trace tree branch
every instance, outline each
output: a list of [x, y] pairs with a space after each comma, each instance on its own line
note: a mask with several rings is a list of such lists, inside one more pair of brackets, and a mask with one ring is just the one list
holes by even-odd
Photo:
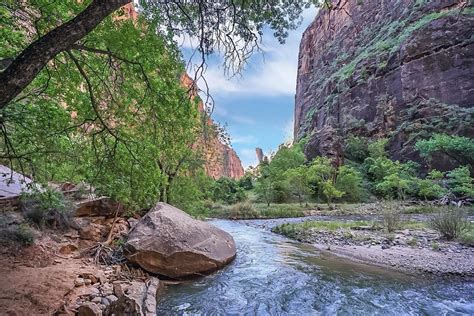
[[91, 4], [83, 11], [73, 19], [59, 26], [32, 43], [9, 65], [7, 69], [0, 74], [0, 109], [4, 108], [10, 102], [22, 91], [29, 85], [46, 64], [58, 54], [69, 49], [73, 44], [85, 36], [90, 32], [104, 19], [109, 15], [124, 5], [131, 2], [133, 0], [93, 0]]

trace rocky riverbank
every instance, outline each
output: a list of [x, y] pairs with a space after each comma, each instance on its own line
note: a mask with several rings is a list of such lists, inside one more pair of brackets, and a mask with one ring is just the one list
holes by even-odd
[[302, 242], [313, 244], [317, 249], [359, 262], [384, 266], [404, 272], [420, 272], [441, 275], [455, 275], [467, 277], [474, 277], [474, 247], [457, 241], [448, 241], [439, 236], [437, 232], [431, 229], [423, 222], [406, 222], [404, 229], [397, 230], [389, 234], [371, 222], [349, 221], [344, 222], [340, 220], [312, 221], [288, 224], [281, 224], [272, 228], [273, 231]]
[[[117, 242], [109, 245], [104, 241], [109, 233], [119, 242], [125, 237], [134, 221], [128, 221], [121, 217], [111, 218], [113, 211], [92, 201], [77, 209], [89, 216], [74, 217], [70, 220], [71, 228], [60, 230], [48, 229], [40, 230], [30, 227], [28, 231], [35, 240], [29, 244], [20, 244], [17, 239], [16, 243], [7, 232], [15, 232], [19, 234], [28, 223], [19, 211], [0, 212], [1, 227], [0, 273], [2, 277], [0, 288], [0, 311], [8, 315], [29, 315], [33, 314], [53, 315], [105, 315], [127, 308], [132, 314], [147, 310], [153, 313], [156, 308], [156, 293], [160, 284], [158, 280], [144, 271], [130, 266], [121, 260], [119, 254], [114, 254], [119, 248]], [[104, 216], [97, 216], [93, 211], [99, 209], [104, 212]], [[117, 262], [103, 262], [108, 258], [116, 258]], [[150, 290], [155, 294], [145, 296]]]
[[51, 228], [35, 229], [19, 210], [0, 211], [0, 293], [0, 313], [10, 315], [31, 315], [31, 311], [44, 315], [77, 315], [81, 316], [122, 315], [154, 315], [156, 311], [156, 296], [163, 283], [156, 276], [167, 276], [173, 278], [189, 277], [214, 272], [234, 259], [236, 248], [232, 237], [218, 228], [192, 218], [184, 212], [164, 203], [159, 203], [140, 219], [120, 217], [117, 208], [107, 207], [103, 199], [83, 203], [76, 209], [73, 217], [69, 219], [69, 225], [59, 229]]

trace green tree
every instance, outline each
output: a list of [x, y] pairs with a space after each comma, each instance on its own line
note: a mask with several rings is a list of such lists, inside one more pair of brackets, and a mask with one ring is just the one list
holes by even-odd
[[301, 206], [303, 201], [309, 192], [310, 191], [308, 169], [304, 166], [299, 166], [299, 167], [287, 170], [284, 175], [290, 192], [297, 197]]
[[249, 173], [245, 173], [243, 177], [239, 179], [238, 183], [240, 187], [244, 189], [245, 190], [252, 190], [254, 186], [253, 185], [253, 175]]
[[313, 190], [317, 196], [324, 196], [329, 206], [333, 199], [342, 197], [346, 193], [339, 190], [335, 187], [335, 179], [336, 171], [330, 159], [326, 157], [316, 157], [311, 163], [308, 170], [311, 181], [315, 184]]
[[363, 185], [363, 179], [361, 173], [356, 169], [352, 167], [348, 166], [340, 166], [337, 172], [337, 176], [335, 186], [338, 190], [345, 193], [344, 198], [345, 198], [352, 202], [359, 202], [364, 194]]
[[207, 175], [202, 168], [190, 172], [186, 170], [187, 174], [182, 173], [177, 176], [170, 187], [169, 194], [169, 199], [170, 203], [194, 216], [198, 216], [206, 214], [205, 201], [209, 201], [213, 196], [214, 180]]
[[469, 167], [463, 166], [455, 169], [447, 173], [448, 181], [448, 185], [452, 192], [458, 196], [462, 198], [466, 197], [469, 198], [474, 198], [474, 188], [473, 183], [474, 181], [470, 174]]
[[435, 134], [430, 139], [424, 140], [419, 140], [414, 147], [419, 151], [421, 156], [427, 158], [431, 158], [435, 153], [439, 153], [443, 154], [459, 163], [459, 164], [472, 166], [474, 163], [474, 141], [472, 138], [453, 135], [453, 136], [442, 134]]
[[[200, 130], [200, 123], [197, 105], [189, 99], [187, 92], [177, 80], [184, 70], [177, 49], [164, 38], [156, 36], [156, 26], [141, 18], [137, 21], [125, 20], [120, 21], [109, 18], [87, 36], [87, 43], [94, 43], [93, 48], [87, 44], [77, 44], [74, 49], [56, 57], [54, 62], [41, 72], [32, 84], [28, 96], [1, 110], [3, 136], [1, 150], [2, 162], [12, 164], [14, 168], [31, 175], [39, 182], [58, 181], [86, 181], [96, 187], [98, 192], [108, 195], [132, 207], [143, 208], [151, 206], [158, 200], [167, 201], [167, 192], [175, 176], [184, 168], [189, 168], [197, 158], [192, 153], [192, 146]], [[55, 10], [54, 4], [44, 10]]]
[[384, 138], [382, 138], [372, 142], [368, 145], [368, 150], [369, 156], [376, 159], [376, 158], [380, 158], [387, 157], [386, 147], [388, 143], [388, 139]]
[[368, 147], [368, 140], [365, 138], [353, 136], [350, 136], [347, 140], [345, 144], [345, 149], [344, 151], [345, 157], [356, 162], [362, 162], [367, 158], [369, 154]]
[[267, 165], [261, 169], [261, 174], [257, 181], [255, 189], [258, 197], [267, 203], [268, 207], [274, 201], [276, 193], [275, 187], [276, 183], [275, 177], [272, 175], [270, 167]]
[[244, 190], [239, 186], [237, 181], [231, 178], [226, 177], [222, 177], [215, 182], [214, 190], [214, 194], [213, 196], [215, 201], [221, 201], [228, 204], [232, 204], [246, 200], [246, 195]]
[[427, 200], [433, 199], [440, 198], [445, 195], [447, 191], [442, 185], [442, 181], [444, 176], [443, 172], [436, 170], [432, 170], [425, 179], [418, 179], [417, 186], [418, 184], [418, 195]]
[[[27, 1], [19, 1], [7, 0], [0, 12], [2, 16], [2, 35], [8, 35], [11, 30], [15, 31], [14, 35], [3, 38], [0, 46], [10, 48], [10, 54], [0, 56], [8, 58], [7, 67], [0, 75], [0, 85], [2, 89], [0, 96], [0, 110], [8, 105], [16, 106], [9, 103], [20, 95], [48, 65], [50, 61], [56, 58], [67, 58], [69, 51], [86, 42], [89, 35], [123, 5], [133, 3], [132, 0], [104, 0], [82, 1], [69, 0], [52, 2], [47, 0]], [[225, 57], [227, 69], [238, 70], [258, 47], [265, 26], [270, 27], [275, 35], [282, 43], [288, 34], [288, 30], [296, 28], [301, 21], [300, 17], [304, 8], [320, 1], [278, 1], [269, 5], [264, 1], [253, 1], [232, 3], [216, 1], [180, 0], [175, 1], [139, 0], [141, 15], [156, 25], [155, 29], [161, 32], [171, 40], [175, 36], [188, 36], [196, 39], [199, 44], [198, 50], [203, 57], [217, 50], [222, 51]], [[31, 17], [34, 22], [26, 25], [23, 30], [17, 30], [24, 25], [22, 17]], [[109, 53], [116, 55], [116, 51], [110, 48]], [[239, 38], [239, 46], [234, 42]], [[112, 62], [109, 67], [115, 67]], [[209, 17], [220, 17], [215, 19]]]

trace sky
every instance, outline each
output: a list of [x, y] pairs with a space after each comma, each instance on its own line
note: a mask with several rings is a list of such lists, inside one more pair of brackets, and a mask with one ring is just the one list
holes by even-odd
[[[265, 154], [277, 149], [280, 144], [292, 139], [293, 124], [294, 99], [296, 88], [296, 79], [299, 45], [303, 32], [316, 16], [316, 8], [310, 8], [305, 11], [302, 24], [298, 29], [290, 32], [285, 44], [281, 45], [273, 36], [271, 31], [264, 31], [263, 46], [264, 53], [257, 53], [253, 56], [240, 76], [228, 79], [224, 74], [219, 56], [215, 56], [208, 59], [208, 67], [204, 76], [208, 84], [209, 91], [214, 100], [214, 109], [211, 117], [225, 127], [231, 137], [231, 144], [240, 158], [244, 168], [257, 165], [255, 150], [256, 146], [262, 148]], [[202, 90], [204, 83], [197, 82]], [[182, 53], [186, 56], [187, 52], [185, 49]]]

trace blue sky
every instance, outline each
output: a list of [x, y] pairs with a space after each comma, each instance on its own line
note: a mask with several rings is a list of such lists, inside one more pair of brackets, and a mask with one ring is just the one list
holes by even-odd
[[[279, 44], [277, 40], [273, 38], [271, 31], [265, 32], [262, 46], [265, 54], [258, 53], [251, 58], [241, 76], [230, 79], [226, 78], [222, 69], [219, 56], [214, 56], [208, 60], [208, 67], [204, 75], [215, 102], [212, 118], [222, 124], [227, 124], [227, 128], [232, 140], [232, 146], [236, 151], [242, 161], [244, 168], [256, 164], [255, 147], [261, 147], [265, 153], [277, 149], [278, 145], [291, 139], [293, 130], [293, 119], [294, 101], [299, 44], [303, 32], [316, 15], [316, 9], [312, 8], [305, 11], [303, 22], [297, 30], [290, 32], [285, 45]], [[198, 83], [202, 89], [204, 83]]]

